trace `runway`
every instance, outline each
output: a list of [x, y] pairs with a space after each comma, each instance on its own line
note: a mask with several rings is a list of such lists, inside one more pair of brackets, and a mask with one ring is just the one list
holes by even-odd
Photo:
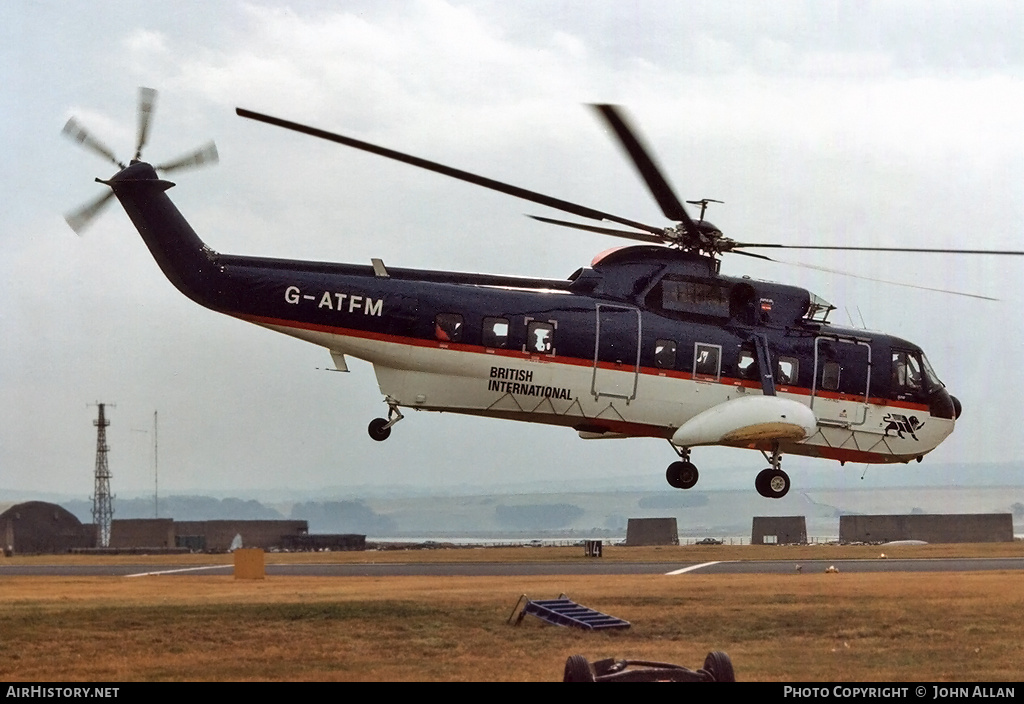
[[[519, 562], [341, 563], [267, 564], [267, 576], [372, 577], [433, 576], [507, 576], [660, 574], [677, 577], [706, 574], [761, 574], [822, 573], [832, 566], [842, 573], [950, 572], [1024, 570], [1024, 557], [1001, 558], [864, 559], [838, 560], [753, 560], [698, 562], [605, 562], [598, 559], [586, 562]], [[66, 577], [104, 576], [141, 577], [149, 576], [230, 575], [233, 571], [233, 564], [199, 566], [169, 563], [164, 565], [125, 564], [121, 565], [0, 565], [0, 578], [12, 576], [43, 576]]]

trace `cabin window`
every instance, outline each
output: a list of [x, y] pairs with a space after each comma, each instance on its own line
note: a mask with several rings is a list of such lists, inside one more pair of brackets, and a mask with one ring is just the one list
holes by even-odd
[[553, 323], [532, 321], [528, 323], [527, 336], [527, 342], [525, 347], [525, 351], [537, 354], [554, 354], [554, 327]]
[[693, 372], [694, 378], [717, 381], [720, 377], [721, 346], [704, 343], [696, 343], [695, 346]]
[[741, 379], [752, 380], [759, 380], [759, 372], [758, 365], [753, 350], [746, 348], [742, 348], [739, 353], [739, 358], [737, 366], [738, 375]]
[[658, 339], [655, 344], [655, 363], [658, 368], [669, 369], [674, 369], [676, 361], [677, 342], [670, 340]]
[[487, 317], [483, 319], [482, 336], [482, 342], [483, 346], [491, 348], [506, 348], [508, 344], [509, 321], [505, 318], [495, 317]]
[[463, 316], [459, 314], [445, 313], [437, 315], [435, 319], [435, 338], [440, 341], [453, 342], [461, 341], [463, 328]]
[[841, 370], [841, 366], [838, 362], [828, 361], [823, 364], [821, 383], [823, 389], [828, 390], [835, 391], [839, 389]]
[[783, 385], [798, 384], [798, 379], [799, 363], [797, 359], [792, 357], [779, 356], [776, 367], [776, 383]]
[[667, 277], [661, 281], [662, 293], [662, 307], [666, 310], [720, 317], [729, 317], [730, 287], [704, 280], [696, 280], [676, 279]]

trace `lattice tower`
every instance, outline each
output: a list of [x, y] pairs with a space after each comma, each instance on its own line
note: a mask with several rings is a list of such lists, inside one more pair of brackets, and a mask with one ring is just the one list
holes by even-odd
[[110, 480], [111, 476], [108, 464], [107, 455], [109, 448], [106, 443], [106, 429], [110, 424], [105, 415], [105, 404], [97, 402], [98, 410], [98, 419], [93, 422], [97, 429], [97, 439], [92, 516], [97, 530], [97, 547], [109, 547], [114, 495], [110, 493]]

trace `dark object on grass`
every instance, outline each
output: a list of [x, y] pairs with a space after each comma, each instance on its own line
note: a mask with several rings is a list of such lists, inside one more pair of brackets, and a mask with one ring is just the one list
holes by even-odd
[[703, 667], [695, 671], [682, 666], [658, 662], [638, 660], [617, 660], [611, 658], [589, 663], [583, 655], [572, 655], [567, 659], [562, 682], [649, 682], [658, 681], [681, 682], [736, 682], [731, 660], [727, 654], [721, 651], [712, 651], [706, 656]]

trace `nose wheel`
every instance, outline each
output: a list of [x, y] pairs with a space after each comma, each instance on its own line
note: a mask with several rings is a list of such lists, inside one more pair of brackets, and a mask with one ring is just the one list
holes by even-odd
[[[762, 497], [778, 499], [784, 497], [789, 491], [791, 484], [788, 474], [781, 469], [781, 454], [776, 446], [773, 450], [770, 460], [772, 466], [759, 472], [755, 480], [755, 488]], [[768, 458], [767, 453], [763, 453]]]

